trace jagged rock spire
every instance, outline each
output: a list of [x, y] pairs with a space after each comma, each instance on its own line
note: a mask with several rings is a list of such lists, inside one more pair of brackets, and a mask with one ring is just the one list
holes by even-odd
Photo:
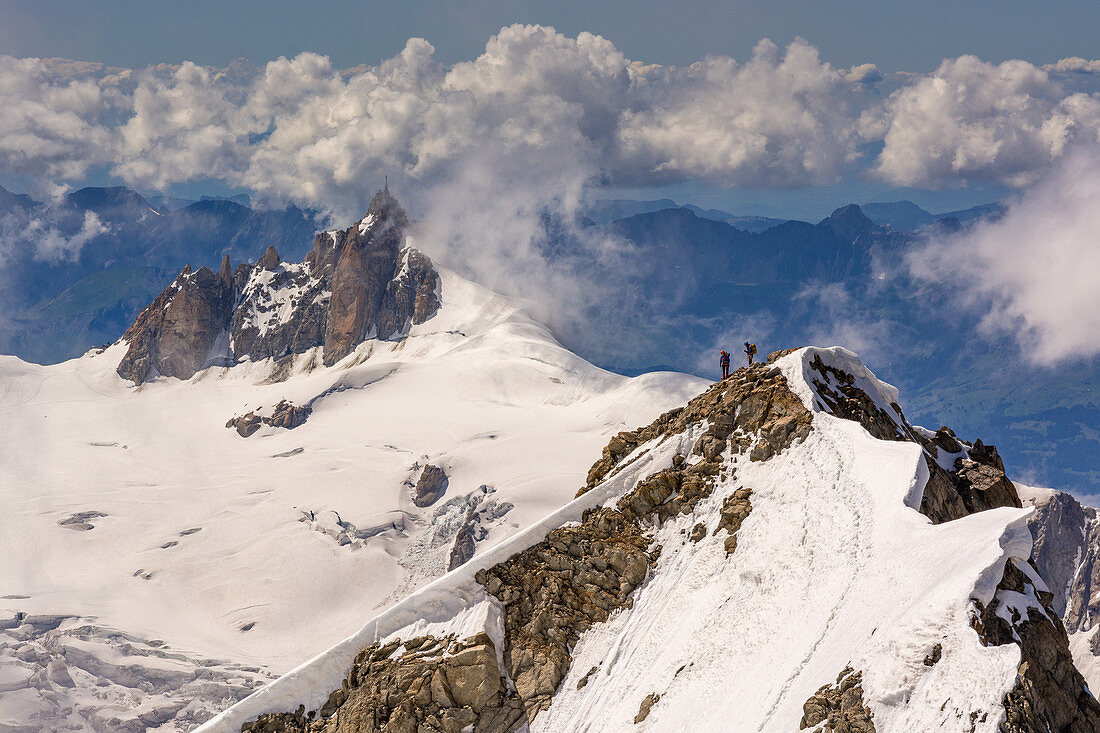
[[[319, 233], [311, 253], [302, 264], [283, 264], [275, 248], [269, 247], [257, 263], [233, 274], [228, 256], [224, 257], [217, 275], [204, 266], [193, 274], [189, 266], [140, 316], [124, 337], [131, 346], [116, 371], [137, 385], [157, 374], [187, 379], [204, 366], [218, 337], [227, 331], [232, 350], [227, 363], [246, 356], [255, 361], [269, 358], [280, 359], [324, 345], [324, 362], [331, 365], [343, 358], [367, 337], [388, 338], [430, 318], [439, 309], [439, 278], [429, 258], [415, 250], [405, 248], [404, 228], [408, 221], [404, 210], [386, 186], [373, 196], [366, 216], [345, 230]], [[275, 276], [258, 277], [263, 272], [275, 272]], [[290, 302], [289, 311], [280, 306]]]
[[261, 268], [270, 271], [275, 269], [280, 264], [281, 260], [276, 250], [273, 246], [269, 246], [266, 250], [264, 254], [256, 264]]

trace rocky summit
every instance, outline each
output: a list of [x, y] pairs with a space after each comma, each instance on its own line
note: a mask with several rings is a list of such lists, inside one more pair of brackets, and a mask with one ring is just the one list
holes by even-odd
[[374, 195], [365, 216], [347, 229], [322, 232], [316, 236], [313, 248], [302, 263], [285, 263], [271, 246], [254, 265], [241, 264], [233, 271], [227, 254], [217, 274], [205, 267], [193, 272], [188, 266], [139, 316], [122, 338], [129, 348], [117, 368], [119, 375], [139, 385], [160, 375], [186, 379], [207, 366], [228, 366], [242, 361], [281, 360], [319, 348], [326, 366], [339, 362], [367, 338], [390, 339], [402, 337], [411, 325], [422, 324], [440, 308], [440, 278], [428, 256], [405, 244], [406, 213], [387, 188]]

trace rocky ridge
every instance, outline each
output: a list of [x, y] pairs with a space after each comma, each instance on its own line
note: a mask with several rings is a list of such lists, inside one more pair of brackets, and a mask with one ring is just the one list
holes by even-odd
[[[753, 460], [764, 460], [807, 436], [813, 419], [777, 369], [759, 363], [712, 387], [683, 408], [666, 413], [645, 428], [615, 436], [590, 472], [582, 494], [624, 467], [623, 459], [643, 444], [683, 434], [693, 426], [706, 424], [688, 457], [677, 455], [671, 467], [649, 475], [612, 505], [587, 510], [578, 526], [557, 527], [542, 541], [498, 564], [477, 572], [476, 581], [504, 608], [502, 667], [484, 668], [482, 680], [487, 687], [499, 676], [508, 684], [502, 702], [494, 697], [488, 705], [466, 705], [464, 716], [479, 731], [510, 731], [548, 707], [557, 688], [572, 662], [570, 650], [585, 631], [631, 603], [631, 596], [660, 556], [660, 547], [652, 544], [654, 529], [678, 514], [690, 514], [697, 503], [711, 494], [728, 452], [750, 453]], [[375, 675], [360, 677], [352, 673], [345, 679], [346, 687], [334, 692], [329, 705], [317, 711], [265, 715], [241, 728], [250, 731], [338, 731], [352, 715], [362, 730], [410, 731], [420, 724], [390, 710], [382, 716], [364, 717], [344, 707], [359, 686], [371, 687], [373, 698], [404, 699], [419, 689], [413, 681]], [[720, 521], [712, 530], [733, 537], [751, 510], [750, 489], [742, 488], [727, 497]], [[496, 713], [502, 707], [521, 712], [514, 719]], [[422, 672], [423, 679], [440, 672], [438, 664], [430, 673]], [[729, 553], [735, 552], [736, 541], [725, 544]], [[480, 722], [488, 715], [492, 724]]]
[[[736, 563], [737, 533], [752, 511], [753, 489], [738, 484], [726, 457], [739, 454], [751, 462], [765, 461], [810, 436], [814, 419], [773, 361], [790, 352], [776, 352], [765, 363], [739, 370], [681, 408], [667, 412], [645, 428], [620, 433], [610, 440], [577, 496], [604, 485], [667, 440], [692, 434], [690, 455], [675, 455], [670, 466], [645, 475], [616, 500], [586, 510], [579, 521], [558, 527], [530, 547], [476, 573], [475, 579], [503, 612], [499, 665], [485, 665], [480, 682], [489, 687], [502, 680], [501, 697], [460, 714], [476, 730], [514, 730], [550, 707], [573, 661], [573, 650], [586, 631], [633, 604], [634, 595], [660, 560], [662, 547], [654, 542], [655, 531], [676, 516], [691, 515], [698, 503], [711, 496], [719, 478], [726, 491], [717, 525], [695, 524], [689, 540], [726, 531], [725, 555]], [[1072, 663], [1064, 627], [1053, 617], [1050, 596], [1031, 562], [1007, 562], [995, 596], [987, 605], [972, 600], [972, 625], [984, 645], [1018, 644], [1021, 657], [1016, 683], [1004, 699], [1004, 731], [1045, 730], [1088, 731], [1100, 729], [1100, 709]], [[921, 511], [937, 524], [991, 508], [1022, 505], [1015, 486], [1008, 480], [994, 447], [960, 441], [945, 427], [934, 433], [908, 424], [895, 400], [867, 392], [863, 378], [817, 360], [809, 365], [819, 410], [856, 422], [878, 439], [920, 444], [928, 471]], [[268, 731], [413, 730], [422, 723], [393, 713], [367, 718], [345, 706], [359, 685], [371, 688], [370, 698], [403, 700], [420, 688], [407, 679], [350, 675], [319, 711], [265, 715], [243, 729]], [[805, 702], [802, 729], [875, 731], [873, 717], [863, 700], [860, 670], [849, 668]], [[662, 699], [656, 691], [642, 703], [634, 722], [644, 721]], [[936, 666], [944, 650], [938, 645], [924, 657], [924, 666]], [[503, 708], [524, 711], [509, 724], [494, 711]], [[419, 674], [424, 681], [439, 672], [440, 662]], [[491, 728], [480, 723], [484, 714], [494, 721]], [[579, 681], [578, 689], [593, 675], [594, 668]]]
[[206, 366], [234, 364], [242, 360], [282, 360], [320, 347], [325, 366], [337, 363], [367, 338], [389, 339], [403, 335], [410, 326], [426, 322], [440, 308], [439, 277], [427, 255], [405, 245], [406, 213], [387, 189], [376, 193], [364, 218], [347, 229], [321, 232], [303, 263], [284, 263], [271, 246], [255, 265], [239, 264], [234, 272], [226, 255], [217, 275], [204, 266], [193, 273], [189, 266], [141, 313], [122, 339], [130, 345], [117, 370], [121, 376], [139, 385], [160, 375], [187, 379]]

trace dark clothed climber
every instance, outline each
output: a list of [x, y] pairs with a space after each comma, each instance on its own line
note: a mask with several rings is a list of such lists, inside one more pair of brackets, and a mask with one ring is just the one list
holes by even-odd
[[730, 354], [722, 349], [720, 359], [720, 364], [722, 371], [722, 378], [725, 379], [729, 377], [730, 371]]
[[745, 352], [748, 360], [748, 364], [751, 365], [753, 362], [753, 358], [757, 352], [757, 348], [755, 344], [752, 344], [748, 342], [745, 342]]

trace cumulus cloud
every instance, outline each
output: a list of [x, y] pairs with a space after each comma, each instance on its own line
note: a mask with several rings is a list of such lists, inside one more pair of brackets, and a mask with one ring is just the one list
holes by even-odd
[[1023, 195], [1000, 220], [985, 223], [961, 235], [936, 239], [910, 257], [909, 264], [915, 276], [948, 285], [966, 306], [982, 311], [981, 329], [1013, 335], [1026, 358], [1037, 365], [1100, 354], [1100, 291], [1096, 280], [1100, 267], [1100, 247], [1096, 246], [1100, 223], [1100, 151], [1075, 151], [1048, 177]]
[[851, 67], [845, 75], [845, 80], [851, 82], [862, 84], [874, 84], [883, 80], [884, 78], [876, 64], [870, 63], [865, 63]]
[[1061, 73], [1081, 73], [1090, 74], [1100, 72], [1100, 60], [1089, 60], [1078, 57], [1066, 57], [1052, 64], [1048, 64], [1041, 67], [1046, 71]]
[[469, 160], [484, 160], [487, 151], [526, 160], [529, 178], [560, 156], [583, 161], [586, 180], [626, 184], [702, 179], [726, 185], [799, 186], [834, 180], [858, 159], [857, 121], [862, 88], [877, 78], [872, 65], [845, 72], [821, 61], [815, 48], [800, 39], [783, 50], [764, 40], [743, 65], [727, 57], [711, 57], [683, 68], [649, 65], [628, 59], [607, 39], [586, 32], [570, 38], [548, 27], [517, 25], [500, 30], [478, 58], [446, 67], [434, 60], [434, 48], [423, 39], [411, 39], [401, 53], [377, 66], [339, 71], [324, 57], [308, 52], [255, 69], [242, 64], [218, 71], [191, 63], [125, 70], [63, 60], [2, 59], [0, 85], [8, 104], [0, 114], [0, 149], [12, 169], [24, 174], [75, 180], [104, 163], [127, 184], [163, 189], [180, 182], [209, 178], [252, 189], [261, 196], [338, 209], [362, 205], [366, 183], [383, 171], [416, 187], [458, 174]]
[[1024, 61], [1007, 61], [996, 66], [972, 56], [945, 61], [930, 75], [914, 80], [891, 94], [883, 107], [865, 111], [862, 125], [867, 139], [883, 139], [884, 147], [873, 168], [880, 177], [897, 185], [937, 187], [979, 181], [1023, 187], [1034, 182], [1076, 142], [1096, 142], [1100, 137], [1100, 97], [1094, 94], [1068, 92], [1045, 70]]
[[[571, 37], [544, 26], [513, 25], [492, 36], [478, 58], [448, 66], [437, 62], [429, 42], [411, 38], [400, 54], [378, 65], [336, 70], [327, 57], [307, 52], [256, 68], [241, 60], [219, 70], [188, 62], [127, 70], [62, 59], [0, 59], [0, 166], [24, 177], [76, 182], [102, 165], [130, 185], [163, 189], [179, 183], [213, 178], [277, 201], [292, 201], [352, 215], [364, 204], [371, 183], [384, 171], [406, 191], [458, 178], [469, 161], [484, 161], [488, 155], [524, 161], [531, 180], [560, 157], [581, 161], [585, 182], [642, 186], [694, 180], [717, 185], [786, 188], [827, 183], [871, 166], [878, 177], [898, 185], [949, 186], [977, 180], [1019, 186], [1032, 182], [1079, 140], [1096, 140], [1100, 129], [1100, 99], [1089, 84], [1098, 62], [1071, 57], [1043, 67], [1016, 60], [994, 65], [969, 56], [946, 60], [933, 73], [892, 74], [888, 84], [873, 62], [841, 70], [822, 60], [814, 46], [799, 38], [783, 49], [765, 39], [744, 62], [716, 55], [685, 66], [662, 66], [629, 59], [609, 40], [587, 32]], [[879, 86], [895, 89], [884, 100]]]
[[94, 166], [108, 161], [111, 153], [112, 132], [102, 119], [109, 112], [109, 103], [96, 81], [83, 78], [54, 80], [47, 65], [38, 59], [18, 59], [0, 55], [0, 170], [41, 180], [80, 179]]
[[76, 261], [84, 245], [91, 240], [109, 231], [109, 227], [101, 221], [97, 214], [91, 211], [85, 211], [81, 227], [73, 234], [67, 235], [57, 228], [50, 226], [39, 219], [34, 219], [23, 233], [24, 238], [33, 241], [37, 260], [49, 262], [59, 262], [65, 260]]
[[846, 171], [859, 155], [855, 112], [858, 91], [841, 72], [820, 61], [817, 50], [799, 38], [782, 53], [770, 40], [758, 44], [750, 61], [742, 65], [726, 57], [713, 57], [684, 68], [653, 70], [638, 75], [639, 96], [650, 102], [639, 109], [625, 109], [618, 134], [625, 166], [622, 177], [650, 181], [693, 179], [734, 186], [790, 187], [826, 183]]

